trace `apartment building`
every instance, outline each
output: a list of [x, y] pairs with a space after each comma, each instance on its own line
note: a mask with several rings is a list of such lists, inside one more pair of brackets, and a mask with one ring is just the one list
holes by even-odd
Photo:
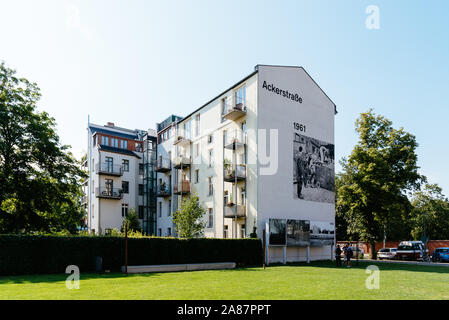
[[[253, 72], [185, 117], [171, 116], [157, 127], [157, 163], [155, 167], [157, 187], [157, 235], [164, 236], [172, 235], [174, 231], [172, 220], [173, 212], [181, 206], [183, 199], [191, 194], [196, 193], [207, 212], [205, 219], [206, 225], [205, 235], [209, 237], [228, 238], [243, 238], [254, 232], [261, 238], [263, 230], [268, 228], [271, 220], [277, 219], [309, 221], [315, 238], [322, 237], [321, 230], [334, 237], [335, 231], [334, 180], [334, 117], [336, 113], [336, 106], [302, 67], [257, 65]], [[313, 247], [291, 247], [282, 249], [274, 244], [269, 254], [271, 260], [321, 259], [331, 257], [331, 244], [323, 245], [317, 240]]]
[[[153, 174], [152, 168], [145, 170], [145, 156], [150, 159], [154, 159], [154, 156], [147, 156], [153, 151], [155, 156], [156, 139], [155, 131], [132, 130], [115, 126], [112, 122], [104, 126], [88, 123], [88, 145], [87, 164], [89, 175], [86, 198], [87, 206], [87, 220], [88, 230], [97, 234], [107, 234], [109, 230], [114, 229], [120, 230], [124, 218], [131, 209], [135, 209], [138, 214], [143, 229], [149, 228], [151, 196], [156, 197], [150, 192], [154, 183], [151, 178]], [[144, 185], [149, 181], [151, 185]]]

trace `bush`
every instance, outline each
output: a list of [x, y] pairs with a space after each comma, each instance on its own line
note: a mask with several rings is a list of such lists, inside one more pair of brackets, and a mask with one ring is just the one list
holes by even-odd
[[[124, 257], [125, 241], [124, 237], [102, 236], [69, 236], [19, 235], [0, 235], [0, 275], [36, 274], [43, 273], [64, 273], [67, 265], [77, 265], [81, 272], [95, 272], [95, 257], [100, 256], [103, 260], [103, 268], [119, 272], [125, 261]], [[261, 265], [263, 258], [263, 253], [261, 241], [256, 239], [185, 239], [149, 237], [137, 238], [130, 237], [128, 241], [128, 265], [145, 265], [218, 262], [234, 262], [240, 267]]]

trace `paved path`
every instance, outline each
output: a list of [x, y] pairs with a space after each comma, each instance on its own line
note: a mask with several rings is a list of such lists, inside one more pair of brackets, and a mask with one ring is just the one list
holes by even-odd
[[[449, 267], [449, 263], [444, 263], [438, 262], [432, 263], [434, 262], [429, 262], [411, 261], [391, 260], [380, 260], [366, 259], [362, 259], [358, 261], [362, 261], [370, 262], [383, 263], [393, 263], [402, 264], [426, 266], [436, 266]], [[352, 261], [357, 261], [354, 259], [352, 259]]]

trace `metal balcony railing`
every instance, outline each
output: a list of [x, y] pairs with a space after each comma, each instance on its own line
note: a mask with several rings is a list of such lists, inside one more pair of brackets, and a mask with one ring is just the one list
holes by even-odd
[[183, 181], [177, 185], [175, 185], [173, 189], [174, 193], [179, 195], [180, 194], [189, 194], [190, 192], [190, 182], [186, 180]]
[[229, 120], [234, 121], [246, 115], [247, 110], [246, 106], [246, 102], [242, 100], [236, 100], [234, 105], [228, 106], [227, 106], [226, 111], [225, 109], [222, 116], [226, 119]]
[[97, 187], [95, 191], [96, 196], [97, 198], [114, 199], [119, 200], [117, 199], [122, 199], [123, 196], [122, 189], [105, 187]]
[[224, 141], [224, 146], [226, 149], [235, 150], [243, 146], [247, 143], [247, 133], [241, 130], [234, 130], [226, 134]]
[[237, 218], [245, 217], [246, 215], [246, 205], [235, 205], [231, 206], [227, 205], [226, 207], [225, 205], [224, 216], [226, 218], [235, 218], [237, 215]]
[[178, 156], [180, 157], [176, 157], [173, 162], [173, 165], [175, 169], [180, 169], [182, 165], [183, 168], [188, 167], [190, 166], [191, 162], [190, 158], [182, 156]]
[[171, 196], [171, 186], [164, 184], [157, 186], [156, 195], [159, 197], [166, 197]]
[[246, 179], [246, 166], [241, 164], [233, 167], [232, 163], [229, 168], [225, 168], [224, 171], [224, 180], [227, 182], [231, 182], [240, 181]]
[[117, 176], [122, 176], [123, 174], [123, 167], [120, 165], [113, 165], [109, 163], [97, 163], [95, 169], [95, 171], [99, 174]]
[[171, 161], [168, 159], [162, 158], [158, 158], [156, 162], [155, 171], [158, 172], [167, 172], [171, 170]]

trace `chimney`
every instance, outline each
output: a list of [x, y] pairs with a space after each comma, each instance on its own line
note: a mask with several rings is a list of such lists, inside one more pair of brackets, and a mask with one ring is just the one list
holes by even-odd
[[110, 127], [114, 127], [115, 125], [115, 124], [111, 122], [107, 122], [107, 126]]

